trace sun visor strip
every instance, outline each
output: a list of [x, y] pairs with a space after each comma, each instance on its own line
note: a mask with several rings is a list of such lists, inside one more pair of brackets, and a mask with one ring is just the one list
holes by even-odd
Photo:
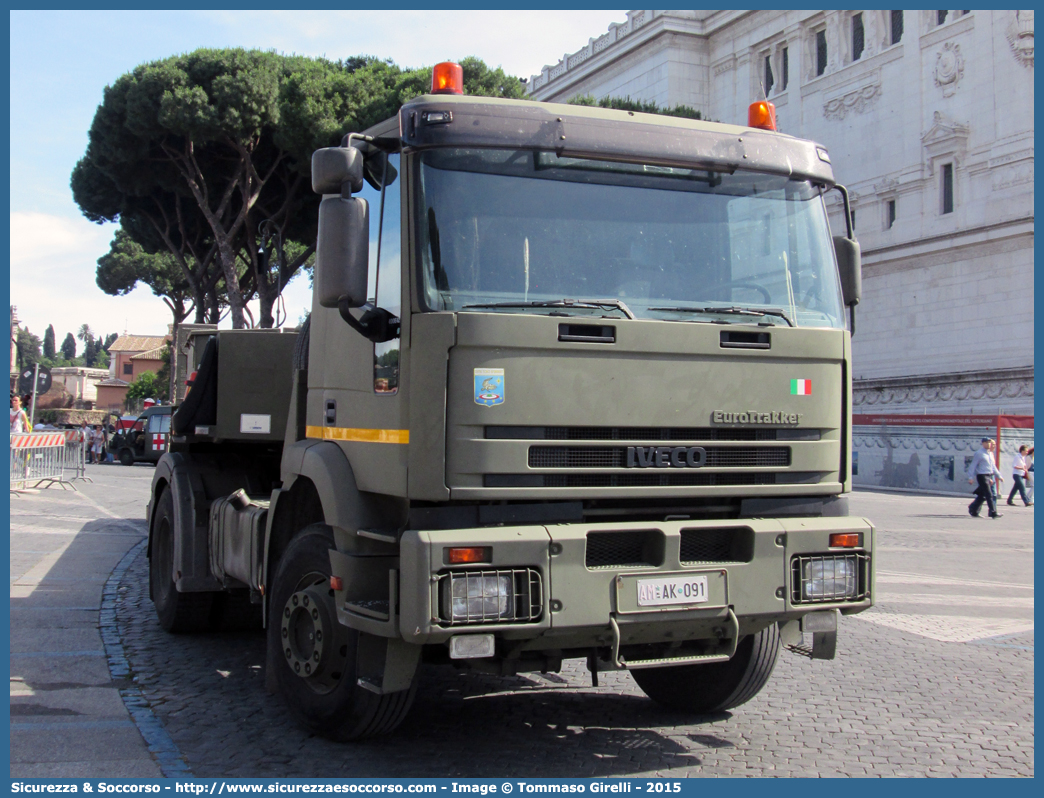
[[[621, 125], [620, 120], [570, 114], [570, 106], [559, 106], [552, 111], [546, 104], [487, 104], [425, 100], [406, 104], [400, 111], [400, 127], [405, 145], [418, 149], [436, 146], [518, 148], [557, 152], [561, 155], [611, 160], [633, 160], [651, 164], [703, 168], [731, 172], [737, 170], [757, 171], [832, 185], [834, 181], [831, 166], [820, 159], [814, 143], [771, 132], [737, 128], [735, 133], [705, 128], [688, 129], [678, 124], [656, 124], [639, 121]], [[453, 124], [429, 125], [420, 123], [425, 113], [448, 108], [453, 112]]]

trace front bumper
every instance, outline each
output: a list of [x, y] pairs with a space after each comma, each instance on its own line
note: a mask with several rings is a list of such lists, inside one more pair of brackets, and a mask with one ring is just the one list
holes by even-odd
[[[609, 524], [572, 524], [406, 532], [401, 539], [396, 587], [398, 634], [409, 643], [421, 644], [443, 643], [456, 634], [491, 633], [528, 650], [571, 650], [606, 645], [615, 639], [618, 644], [639, 644], [719, 637], [724, 623], [739, 623], [739, 635], [753, 633], [773, 622], [797, 619], [811, 611], [838, 608], [846, 615], [872, 607], [874, 591], [874, 527], [864, 518], [749, 519]], [[520, 598], [504, 619], [493, 622], [473, 617], [455, 619], [447, 593], [451, 579], [464, 573], [511, 574], [511, 586], [527, 584], [533, 595]], [[807, 558], [833, 560], [840, 557], [851, 558], [856, 576], [854, 595], [841, 600], [799, 584]], [[639, 601], [638, 592], [649, 579], [706, 576], [706, 602], [658, 606]], [[452, 547], [488, 547], [488, 562], [465, 566], [447, 566], [446, 550]], [[829, 548], [830, 534], [862, 532], [860, 548]], [[489, 576], [484, 583], [508, 585], [507, 577]], [[395, 624], [394, 613], [389, 611], [389, 628]]]

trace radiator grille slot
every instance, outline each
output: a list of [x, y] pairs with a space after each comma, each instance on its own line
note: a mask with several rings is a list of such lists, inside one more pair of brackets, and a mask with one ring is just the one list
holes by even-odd
[[623, 531], [589, 532], [586, 541], [585, 565], [592, 569], [612, 567], [656, 567], [663, 564], [664, 556], [664, 535], [658, 530], [627, 530]]
[[682, 529], [681, 534], [680, 561], [684, 564], [750, 562], [753, 558], [754, 532], [748, 527], [727, 527], [720, 528]]
[[[678, 428], [642, 427], [550, 426], [486, 426], [485, 439], [581, 440], [671, 441], [770, 441], [784, 438], [777, 438], [777, 429], [769, 428], [700, 428], [684, 427]], [[782, 433], [792, 431], [788, 428], [781, 428], [778, 432]]]
[[[532, 468], [623, 468], [628, 465], [627, 447], [575, 447], [531, 446], [528, 453], [528, 465]], [[704, 467], [734, 468], [781, 467], [789, 466], [791, 461], [791, 451], [789, 447], [707, 447]]]
[[483, 474], [483, 486], [487, 488], [542, 488], [629, 487], [744, 486], [749, 485], [799, 484], [817, 484], [822, 480], [818, 472], [730, 473], [699, 473], [699, 470], [668, 469], [646, 469], [639, 473], [628, 473], [600, 474], [595, 473], [533, 474]]

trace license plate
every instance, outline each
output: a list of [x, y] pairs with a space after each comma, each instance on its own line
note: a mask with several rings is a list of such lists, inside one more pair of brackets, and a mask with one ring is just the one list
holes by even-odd
[[639, 606], [663, 606], [702, 603], [709, 601], [708, 588], [708, 580], [706, 575], [689, 575], [650, 579], [638, 579], [637, 584], [637, 600]]

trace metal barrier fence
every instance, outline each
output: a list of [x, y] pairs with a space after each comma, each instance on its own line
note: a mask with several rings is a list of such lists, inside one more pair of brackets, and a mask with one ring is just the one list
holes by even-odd
[[86, 476], [85, 446], [81, 435], [75, 430], [64, 431], [11, 434], [10, 440], [10, 490], [15, 492], [32, 488], [47, 487], [56, 484], [75, 488], [74, 480], [92, 481]]

